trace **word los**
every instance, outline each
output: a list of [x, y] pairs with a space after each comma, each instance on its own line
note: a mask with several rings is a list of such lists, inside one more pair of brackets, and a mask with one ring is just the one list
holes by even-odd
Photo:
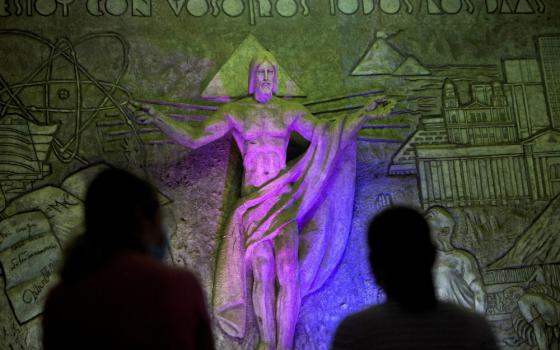
[[[544, 13], [546, 9], [545, 0], [325, 0], [324, 4], [329, 7], [331, 15], [341, 14], [346, 15], [380, 13], [387, 15], [425, 13], [429, 15], [441, 15], [472, 14], [480, 12], [491, 14], [533, 14]], [[123, 16], [152, 17], [152, 0], [19, 0], [0, 0], [0, 16], [31, 16], [35, 15], [44, 16], [61, 15], [65, 17], [70, 16], [72, 6], [84, 6], [89, 14], [93, 16]], [[246, 15], [250, 18], [250, 23], [255, 24], [256, 17], [271, 17], [277, 15], [283, 17], [291, 17], [298, 14], [306, 16], [311, 12], [306, 0], [199, 0], [166, 0], [166, 6], [176, 17], [186, 13], [192, 16], [199, 17], [210, 14], [214, 16], [221, 14], [231, 17]]]

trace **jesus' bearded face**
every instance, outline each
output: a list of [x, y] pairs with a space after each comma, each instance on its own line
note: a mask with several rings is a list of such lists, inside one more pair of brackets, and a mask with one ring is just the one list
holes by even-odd
[[265, 61], [258, 66], [254, 74], [255, 84], [255, 98], [258, 102], [262, 103], [266, 103], [272, 98], [273, 94], [274, 86], [276, 82], [276, 70], [274, 65], [267, 61]]

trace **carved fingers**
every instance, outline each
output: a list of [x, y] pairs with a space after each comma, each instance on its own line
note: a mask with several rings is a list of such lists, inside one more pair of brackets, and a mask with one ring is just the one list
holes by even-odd
[[373, 118], [384, 117], [390, 115], [392, 111], [396, 104], [396, 102], [393, 98], [381, 97], [371, 102], [365, 109], [369, 117]]
[[386, 97], [382, 97], [373, 101], [366, 107], [366, 111], [373, 111], [379, 107], [377, 106], [382, 106], [388, 104], [387, 99]]
[[140, 124], [144, 125], [153, 123], [158, 117], [159, 113], [154, 107], [138, 101], [130, 100], [127, 105], [127, 109], [130, 111], [133, 120]]

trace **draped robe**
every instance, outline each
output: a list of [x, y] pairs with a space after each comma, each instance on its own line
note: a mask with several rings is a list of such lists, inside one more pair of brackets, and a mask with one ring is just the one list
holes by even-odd
[[273, 179], [265, 183], [255, 191], [239, 200], [229, 219], [218, 253], [214, 285], [213, 310], [220, 326], [228, 335], [242, 338], [245, 334], [251, 280], [249, 259], [255, 246], [265, 240], [272, 240], [282, 232], [282, 228], [292, 223], [297, 223], [299, 234], [299, 281], [302, 298], [320, 288], [338, 265], [345, 249], [351, 226], [355, 187], [356, 135], [364, 121], [365, 117], [355, 114], [334, 120], [317, 120], [308, 149], [298, 160]]

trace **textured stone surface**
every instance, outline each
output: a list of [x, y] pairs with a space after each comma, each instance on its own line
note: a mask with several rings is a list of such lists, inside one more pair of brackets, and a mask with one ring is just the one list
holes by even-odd
[[[524, 167], [507, 169], [505, 180], [482, 184], [485, 177], [475, 168], [462, 172], [465, 177], [478, 182], [482, 191], [534, 182], [527, 198], [518, 198], [507, 192], [499, 200], [459, 205], [458, 192], [444, 180], [442, 189], [450, 191], [449, 208], [457, 223], [452, 246], [470, 252], [478, 261], [488, 294], [487, 316], [497, 331], [503, 349], [523, 350], [532, 348], [533, 326], [522, 322], [516, 302], [525, 291], [544, 290], [560, 286], [560, 257], [522, 242], [557, 242], [558, 231], [539, 229], [545, 220], [536, 220], [558, 192], [558, 143], [553, 128], [559, 128], [558, 115], [549, 115], [551, 94], [545, 89], [560, 78], [553, 65], [543, 66], [542, 57], [552, 62], [558, 58], [538, 45], [536, 39], [556, 50], [554, 39], [537, 39], [542, 35], [559, 35], [560, 6], [555, 0], [487, 1], [462, 0], [426, 1], [373, 0], [320, 2], [283, 0], [243, 2], [239, 0], [150, 1], [108, 1], [38, 1], [36, 8], [28, 9], [25, 1], [0, 1], [0, 83], [0, 104], [9, 99], [5, 83], [22, 101], [0, 109], [1, 138], [10, 142], [0, 145], [0, 203], [2, 219], [18, 214], [19, 209], [44, 211], [52, 220], [53, 229], [63, 240], [78, 228], [80, 201], [59, 187], [75, 171], [100, 162], [118, 165], [151, 177], [170, 202], [169, 226], [175, 229], [172, 240], [172, 262], [192, 269], [199, 277], [211, 301], [216, 250], [226, 219], [239, 193], [241, 174], [239, 156], [226, 139], [192, 152], [169, 143], [158, 131], [131, 123], [123, 107], [129, 98], [184, 104], [168, 106], [179, 120], [203, 120], [210, 112], [191, 107], [215, 105], [198, 97], [249, 34], [270, 51], [307, 97], [299, 100], [320, 116], [333, 119], [340, 115], [331, 111], [360, 106], [367, 97], [355, 96], [379, 90], [399, 98], [398, 113], [389, 120], [378, 120], [360, 133], [354, 219], [348, 247], [336, 272], [321, 289], [304, 300], [296, 332], [296, 349], [326, 349], [337, 323], [347, 314], [383, 299], [369, 273], [366, 258], [365, 227], [372, 215], [386, 205], [402, 203], [426, 210], [421, 184], [439, 185], [418, 171], [420, 161], [438, 163], [443, 158], [417, 159], [416, 145], [409, 144], [401, 159], [414, 174], [387, 177], [387, 171], [397, 151], [418, 128], [420, 133], [413, 143], [451, 151], [463, 146], [451, 145], [445, 118], [444, 83], [451, 82], [456, 88], [458, 109], [473, 112], [472, 102], [492, 100], [496, 83], [506, 92], [526, 80], [526, 99], [531, 125], [516, 130], [519, 137], [505, 148], [488, 142], [472, 153], [501, 155], [512, 146], [527, 158]], [[0, 349], [39, 348], [39, 318], [19, 325], [5, 293], [5, 275], [0, 275]], [[215, 328], [219, 349], [253, 349], [258, 338], [255, 321], [250, 318], [248, 334], [244, 340], [232, 339]], [[59, 126], [44, 160], [44, 142], [26, 131], [36, 125]], [[531, 259], [519, 262], [507, 255], [513, 247]], [[367, 64], [358, 69], [361, 61], [382, 56], [378, 65]], [[16, 167], [8, 161], [15, 151], [19, 156]], [[50, 55], [53, 47], [57, 53], [75, 51], [75, 55]], [[544, 158], [531, 161], [530, 148]], [[351, 75], [355, 71], [388, 75]], [[534, 170], [523, 178], [518, 175], [530, 167]], [[74, 56], [82, 70], [76, 77]], [[34, 200], [36, 190], [48, 194]], [[367, 53], [369, 48], [381, 48], [383, 52]], [[537, 180], [537, 169], [547, 176]], [[43, 64], [36, 77], [30, 74]], [[533, 278], [542, 269], [543, 279]], [[459, 158], [465, 165], [473, 159]], [[514, 328], [512, 320], [524, 325]]]

